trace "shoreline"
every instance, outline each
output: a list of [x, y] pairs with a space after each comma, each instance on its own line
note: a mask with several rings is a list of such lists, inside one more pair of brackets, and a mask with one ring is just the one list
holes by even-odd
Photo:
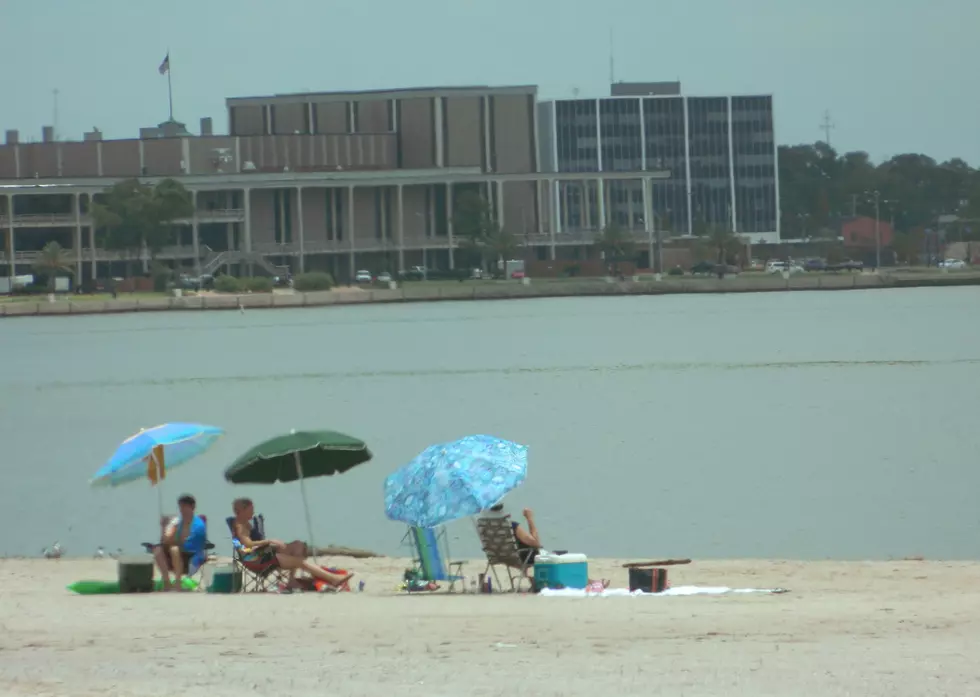
[[666, 276], [660, 281], [615, 281], [607, 279], [546, 279], [526, 284], [515, 282], [490, 283], [470, 282], [411, 282], [394, 289], [340, 288], [328, 291], [279, 293], [260, 293], [236, 295], [212, 294], [177, 297], [164, 297], [73, 301], [69, 300], [0, 302], [0, 317], [60, 316], [143, 312], [264, 309], [337, 306], [341, 305], [492, 300], [515, 300], [537, 298], [632, 296], [643, 295], [706, 294], [857, 290], [967, 286], [980, 285], [980, 273], [930, 273], [901, 273], [830, 275], [810, 276], [803, 274], [788, 278], [763, 276], [738, 276], [721, 279]]
[[[7, 601], [0, 606], [0, 658], [6, 695], [120, 695], [150, 697], [166, 693], [234, 697], [245, 691], [311, 697], [329, 690], [347, 696], [391, 694], [408, 697], [429, 697], [434, 694], [513, 695], [675, 694], [693, 697], [862, 694], [869, 697], [973, 694], [980, 676], [980, 666], [968, 649], [980, 632], [980, 616], [964, 610], [980, 603], [980, 562], [802, 562], [754, 560], [700, 561], [670, 570], [671, 584], [739, 588], [787, 588], [788, 594], [733, 594], [714, 596], [567, 598], [512, 594], [399, 593], [394, 589], [408, 559], [328, 560], [353, 571], [367, 584], [363, 593], [241, 594], [171, 593], [77, 596], [64, 587], [81, 578], [115, 578], [116, 564], [110, 560], [0, 560], [0, 579]], [[609, 578], [622, 589], [627, 577], [618, 560], [590, 559], [590, 576]], [[463, 575], [483, 571], [483, 563], [467, 562]]]

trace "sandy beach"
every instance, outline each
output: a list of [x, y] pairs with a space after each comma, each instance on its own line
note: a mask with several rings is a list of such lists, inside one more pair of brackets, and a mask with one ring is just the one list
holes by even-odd
[[[357, 571], [366, 584], [365, 593], [220, 596], [198, 593], [82, 597], [66, 591], [66, 584], [82, 578], [114, 578], [114, 560], [32, 560], [0, 559], [0, 671], [3, 695], [208, 695], [212, 697], [243, 694], [440, 696], [445, 695], [773, 695], [980, 695], [980, 563], [710, 561], [671, 570], [672, 585], [790, 589], [787, 594], [662, 597], [559, 598], [497, 593], [492, 595], [401, 594], [395, 591], [406, 559], [329, 560]], [[612, 578], [614, 588], [626, 585], [626, 574], [616, 560], [590, 561], [590, 576]], [[465, 569], [469, 575], [483, 570], [475, 561]]]

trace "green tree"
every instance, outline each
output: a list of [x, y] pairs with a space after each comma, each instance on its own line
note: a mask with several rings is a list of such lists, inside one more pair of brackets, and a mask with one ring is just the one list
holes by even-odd
[[175, 243], [174, 220], [189, 217], [194, 213], [191, 195], [181, 183], [173, 179], [165, 179], [153, 186], [145, 184], [136, 179], [129, 179], [117, 183], [104, 192], [92, 206], [91, 214], [100, 238], [100, 245], [108, 249], [122, 252], [127, 259], [127, 274], [132, 275], [132, 262], [137, 258], [144, 245], [153, 259], [162, 248]]
[[466, 266], [478, 266], [492, 271], [501, 258], [505, 261], [516, 256], [520, 246], [516, 237], [508, 231], [501, 228], [493, 218], [490, 205], [477, 191], [463, 191], [455, 201], [453, 220], [454, 233], [458, 241], [457, 260]]
[[491, 270], [495, 268], [495, 265], [498, 260], [506, 261], [517, 256], [520, 246], [515, 235], [508, 231], [503, 229], [496, 229], [485, 241], [483, 250], [485, 260]]
[[619, 273], [619, 262], [634, 260], [636, 253], [636, 244], [630, 232], [615, 224], [606, 226], [595, 238], [594, 244], [598, 250], [604, 257], [606, 263], [612, 265], [614, 273]]
[[34, 262], [33, 267], [38, 273], [46, 278], [49, 292], [56, 292], [56, 278], [61, 275], [73, 275], [74, 271], [71, 266], [65, 249], [55, 240], [45, 245]]

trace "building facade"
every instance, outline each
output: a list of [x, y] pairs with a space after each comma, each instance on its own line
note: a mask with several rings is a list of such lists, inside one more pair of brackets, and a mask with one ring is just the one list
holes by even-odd
[[195, 214], [177, 223], [176, 245], [158, 252], [157, 259], [203, 274], [236, 264], [288, 266], [295, 272], [325, 270], [346, 281], [359, 269], [398, 271], [415, 265], [455, 269], [454, 205], [461, 195], [475, 191], [486, 199], [497, 222], [523, 243], [525, 259], [575, 258], [588, 252], [597, 232], [613, 221], [633, 230], [638, 240], [652, 240], [656, 225], [680, 235], [693, 232], [692, 219], [711, 224], [728, 214], [739, 232], [776, 231], [778, 192], [773, 192], [771, 101], [766, 98], [725, 98], [703, 101], [674, 95], [634, 96], [538, 103], [536, 86], [473, 86], [360, 92], [291, 94], [227, 99], [228, 134], [214, 134], [210, 118], [201, 119], [199, 135], [172, 121], [140, 130], [140, 138], [107, 140], [95, 129], [77, 141], [55, 140], [52, 128], [44, 127], [41, 142], [21, 142], [20, 134], [9, 130], [0, 151], [0, 269], [10, 276], [28, 272], [43, 246], [54, 239], [70, 253], [78, 278], [105, 278], [123, 255], [103, 248], [89, 213], [93, 202], [116, 181], [136, 177], [150, 184], [168, 176], [180, 180], [193, 196]]
[[[680, 83], [613, 84], [612, 97], [547, 101], [538, 104], [539, 136], [542, 171], [557, 173], [605, 173], [671, 171], [670, 179], [649, 180], [650, 192], [643, 191], [643, 178], [617, 180], [604, 184], [601, 175], [592, 180], [563, 183], [557, 195], [558, 226], [563, 230], [591, 230], [612, 223], [631, 230], [641, 229], [651, 215], [656, 225], [674, 235], [697, 234], [710, 226], [723, 226], [750, 239], [753, 243], [779, 241], [779, 204], [777, 156], [771, 96], [686, 97], [680, 93]], [[644, 196], [650, 200], [649, 210], [642, 207]]]

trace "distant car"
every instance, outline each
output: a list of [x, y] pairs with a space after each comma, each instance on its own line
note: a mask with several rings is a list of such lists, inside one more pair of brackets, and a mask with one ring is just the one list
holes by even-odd
[[772, 274], [779, 273], [783, 271], [787, 270], [788, 266], [787, 266], [786, 262], [780, 261], [768, 261], [765, 268], [766, 273]]
[[822, 259], [816, 258], [806, 259], [803, 265], [804, 271], [822, 271], [827, 269], [827, 263]]
[[827, 271], [835, 272], [844, 271], [862, 271], [864, 267], [863, 263], [859, 261], [847, 260], [844, 261], [827, 265], [825, 269]]
[[473, 268], [471, 274], [471, 279], [478, 280], [483, 279], [484, 275], [483, 270], [479, 268]]
[[355, 277], [355, 283], [372, 283], [374, 279], [370, 271], [364, 270], [357, 270]]
[[521, 270], [518, 270], [511, 273], [511, 279], [524, 279], [525, 277], [525, 272]]
[[411, 269], [399, 271], [399, 277], [405, 280], [416, 280], [418, 281], [425, 280], [427, 276], [427, 272], [425, 266], [414, 266], [410, 268]]
[[691, 274], [714, 274], [716, 266], [715, 262], [704, 261], [700, 261], [691, 266], [690, 271]]
[[964, 260], [956, 259], [945, 259], [939, 263], [939, 267], [946, 269], [964, 269], [968, 266]]
[[390, 273], [386, 272], [381, 272], [377, 277], [377, 282], [382, 283], [390, 283], [393, 279]]

